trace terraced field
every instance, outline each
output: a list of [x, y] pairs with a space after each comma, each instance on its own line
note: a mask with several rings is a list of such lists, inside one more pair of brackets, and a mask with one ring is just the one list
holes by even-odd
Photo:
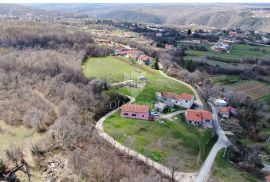
[[235, 90], [241, 92], [243, 92], [249, 96], [254, 99], [258, 99], [264, 96], [269, 94], [270, 92], [270, 86], [260, 82], [254, 81], [242, 81], [244, 82], [237, 83], [233, 85], [232, 85]]

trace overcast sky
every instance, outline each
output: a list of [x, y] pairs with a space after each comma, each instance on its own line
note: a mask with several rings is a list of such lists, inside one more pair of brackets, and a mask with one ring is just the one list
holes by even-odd
[[270, 0], [0, 0], [0, 3], [199, 3], [231, 3], [229, 2], [238, 3], [270, 3]]

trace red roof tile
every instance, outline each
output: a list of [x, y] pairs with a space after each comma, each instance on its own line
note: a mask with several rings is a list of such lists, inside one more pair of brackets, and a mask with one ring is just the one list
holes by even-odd
[[186, 119], [192, 121], [202, 122], [203, 119], [207, 120], [211, 120], [213, 119], [212, 115], [209, 111], [203, 110], [195, 110], [189, 109], [188, 108], [187, 113]]
[[142, 55], [138, 58], [143, 61], [147, 61], [151, 58], [150, 57], [146, 55]]
[[129, 112], [144, 113], [148, 113], [149, 111], [149, 106], [145, 105], [130, 104], [126, 104], [122, 106], [121, 105], [121, 110], [124, 112]]
[[174, 93], [168, 92], [164, 92], [160, 94], [163, 96], [161, 97], [169, 98], [167, 99], [182, 100], [192, 100], [193, 96], [194, 95], [183, 93], [179, 95], [178, 95]]
[[193, 95], [184, 93], [183, 93], [177, 98], [184, 100], [192, 100], [193, 99]]
[[177, 94], [169, 92], [163, 92], [161, 93], [162, 97], [164, 97], [168, 99], [176, 99], [177, 98]]
[[220, 110], [220, 112], [225, 113], [231, 112], [229, 111], [231, 110], [227, 107], [221, 107]]

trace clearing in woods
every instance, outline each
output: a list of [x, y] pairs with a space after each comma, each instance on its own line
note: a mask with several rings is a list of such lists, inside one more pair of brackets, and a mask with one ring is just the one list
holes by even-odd
[[[23, 126], [11, 126], [5, 123], [4, 121], [0, 120], [0, 159], [4, 159], [5, 157], [6, 150], [8, 150], [10, 146], [14, 144], [15, 145], [20, 147], [23, 149], [24, 157], [30, 166], [30, 171], [32, 176], [32, 180], [35, 181], [42, 181], [41, 178], [42, 180], [41, 174], [35, 168], [34, 162], [32, 158], [31, 151], [32, 145], [41, 139], [42, 135], [38, 133], [33, 129], [29, 129]], [[22, 172], [17, 172], [19, 173], [16, 173], [21, 181], [27, 181], [27, 175]]]

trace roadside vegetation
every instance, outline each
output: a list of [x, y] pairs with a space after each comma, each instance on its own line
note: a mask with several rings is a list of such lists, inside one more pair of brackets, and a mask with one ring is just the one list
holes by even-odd
[[221, 182], [229, 182], [233, 181], [242, 182], [256, 182], [259, 180], [255, 177], [244, 171], [242, 171], [238, 168], [229, 162], [223, 157], [224, 153], [225, 150], [221, 150], [218, 154], [213, 167], [213, 175], [214, 175], [213, 179], [216, 179]]

